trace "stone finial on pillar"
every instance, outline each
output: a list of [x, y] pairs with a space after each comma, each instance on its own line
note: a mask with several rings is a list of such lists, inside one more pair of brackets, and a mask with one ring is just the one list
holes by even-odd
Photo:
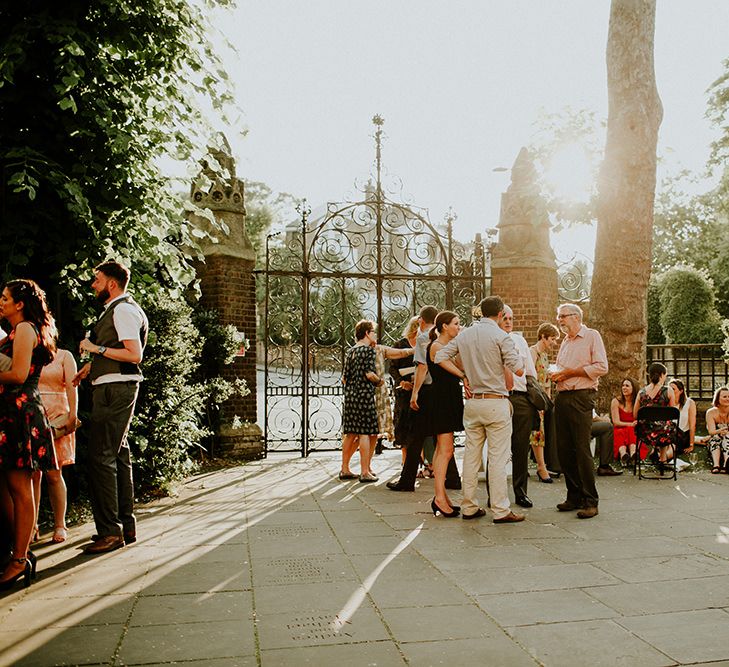
[[222, 324], [232, 324], [251, 341], [247, 355], [237, 357], [233, 364], [224, 368], [222, 375], [227, 381], [244, 378], [251, 393], [246, 396], [235, 396], [223, 404], [221, 411], [221, 424], [216, 435], [221, 450], [227, 454], [250, 458], [260, 458], [264, 452], [262, 433], [257, 423], [256, 333], [255, 252], [246, 232], [245, 190], [243, 181], [236, 177], [234, 160], [227, 139], [221, 134], [215, 147], [209, 147], [209, 159], [201, 161], [202, 169], [192, 183], [191, 198], [196, 207], [214, 216], [215, 225], [207, 217], [194, 213], [190, 214], [190, 221], [208, 234], [200, 244], [206, 260], [195, 265], [201, 285], [201, 306], [218, 311]]
[[492, 293], [500, 295], [514, 310], [515, 329], [522, 331], [530, 343], [536, 342], [536, 330], [541, 322], [554, 320], [558, 298], [555, 256], [550, 244], [549, 235], [550, 224], [546, 204], [540, 194], [536, 170], [528, 150], [522, 147], [512, 168], [511, 183], [506, 192], [502, 194], [500, 217], [497, 227], [499, 232], [498, 242], [493, 246], [491, 258], [492, 282]]

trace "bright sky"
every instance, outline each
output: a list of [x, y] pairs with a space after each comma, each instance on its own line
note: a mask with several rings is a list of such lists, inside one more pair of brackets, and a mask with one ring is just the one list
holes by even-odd
[[[464, 241], [498, 222], [500, 195], [509, 184], [509, 172], [493, 172], [494, 167], [511, 166], [521, 146], [529, 143], [539, 116], [569, 107], [594, 109], [602, 119], [607, 116], [605, 56], [610, 0], [367, 0], [238, 0], [238, 8], [215, 19], [220, 29], [237, 48], [239, 54], [226, 56], [247, 136], [228, 131], [240, 176], [307, 199], [314, 206], [352, 196], [354, 180], [367, 175], [374, 158], [371, 117], [378, 112], [385, 118], [384, 164], [404, 182], [404, 192], [418, 205], [428, 209], [433, 223], [441, 222], [450, 206], [457, 212], [456, 235]], [[671, 172], [679, 164], [696, 171], [703, 170], [715, 132], [705, 118], [708, 86], [722, 73], [722, 60], [728, 57], [729, 7], [727, 0], [659, 0], [656, 23], [656, 76], [665, 111], [659, 139], [659, 153], [666, 156]], [[582, 230], [561, 235], [555, 244], [559, 257], [575, 249], [591, 254], [592, 233]]]

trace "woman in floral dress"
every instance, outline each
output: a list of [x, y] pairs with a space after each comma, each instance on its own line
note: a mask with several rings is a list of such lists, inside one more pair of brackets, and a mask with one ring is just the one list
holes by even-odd
[[[560, 331], [556, 326], [550, 323], [544, 323], [539, 326], [537, 333], [538, 342], [529, 348], [537, 373], [537, 380], [546, 394], [551, 397], [551, 381], [548, 374], [549, 356], [557, 347], [560, 336]], [[549, 434], [549, 445], [554, 455], [557, 445], [554, 441], [553, 414], [539, 411], [539, 430], [532, 431], [530, 435], [530, 444], [537, 466], [537, 474], [541, 483], [553, 483], [545, 461], [545, 448], [547, 444], [547, 435]]]
[[[674, 437], [673, 431], [674, 424], [670, 422], [652, 422], [638, 421], [635, 428], [638, 443], [646, 445], [653, 452], [652, 456], [660, 468], [674, 457], [673, 447]], [[650, 383], [639, 392], [637, 399], [634, 403], [634, 416], [637, 420], [639, 408], [647, 406], [675, 407], [676, 399], [672, 388], [666, 383], [667, 369], [663, 364], [655, 362], [650, 365], [648, 372]]]
[[354, 452], [359, 448], [360, 454], [360, 470], [359, 481], [363, 483], [375, 482], [379, 478], [370, 471], [370, 436], [377, 436], [379, 429], [378, 418], [375, 403], [375, 387], [385, 381], [376, 374], [376, 353], [374, 348], [377, 339], [374, 322], [363, 320], [356, 324], [355, 331], [356, 344], [346, 352], [343, 372], [344, 392], [342, 465], [338, 479], [345, 480], [358, 478], [349, 470], [349, 463]]
[[31, 475], [34, 470], [48, 470], [57, 468], [54, 451], [52, 432], [40, 399], [38, 383], [42, 367], [54, 358], [56, 347], [56, 331], [54, 321], [48, 310], [44, 293], [32, 280], [15, 280], [7, 283], [0, 294], [0, 317], [12, 327], [10, 334], [0, 343], [0, 352], [13, 358], [10, 370], [0, 373], [0, 492], [6, 517], [11, 520], [13, 531], [13, 551], [12, 558], [0, 576], [0, 589], [8, 589], [21, 577], [26, 586], [30, 584], [32, 568], [28, 556], [28, 549], [35, 522], [35, 509]]
[[707, 431], [710, 437], [707, 443], [707, 447], [712, 457], [713, 466], [711, 471], [714, 475], [723, 472], [729, 472], [729, 387], [724, 386], [717, 389], [713, 398], [713, 407], [708, 410], [706, 414]]

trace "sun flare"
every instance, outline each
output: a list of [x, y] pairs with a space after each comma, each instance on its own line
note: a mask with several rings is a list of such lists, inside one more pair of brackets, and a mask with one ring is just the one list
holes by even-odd
[[587, 202], [592, 192], [594, 184], [591, 161], [585, 148], [577, 143], [567, 143], [557, 150], [548, 164], [545, 174], [545, 180], [558, 198], [569, 201], [578, 202]]

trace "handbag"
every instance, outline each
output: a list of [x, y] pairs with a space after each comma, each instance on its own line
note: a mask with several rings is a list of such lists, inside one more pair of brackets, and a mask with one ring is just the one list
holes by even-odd
[[81, 427], [82, 423], [77, 417], [75, 423], [69, 426], [66, 423], [68, 419], [69, 413], [64, 413], [49, 421], [53, 432], [54, 439], [69, 435]]
[[0, 371], [3, 372], [9, 371], [12, 367], [12, 358], [6, 354], [0, 353]]
[[554, 405], [552, 400], [543, 389], [535, 377], [529, 375], [526, 376], [527, 394], [527, 398], [532, 405], [539, 411], [549, 411], [553, 409]]

